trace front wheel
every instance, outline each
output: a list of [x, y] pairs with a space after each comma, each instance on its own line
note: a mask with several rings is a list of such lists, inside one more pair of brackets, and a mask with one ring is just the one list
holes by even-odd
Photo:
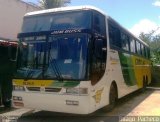
[[114, 85], [112, 84], [110, 89], [109, 100], [110, 103], [109, 106], [111, 110], [115, 107], [117, 99], [117, 91]]
[[146, 91], [146, 88], [148, 84], [148, 82], [147, 78], [145, 79], [144, 77], [143, 82], [142, 92]]
[[118, 98], [117, 93], [117, 91], [115, 85], [112, 84], [110, 88], [109, 99], [109, 105], [108, 105], [102, 109], [105, 111], [107, 111], [107, 112], [112, 110], [115, 106]]

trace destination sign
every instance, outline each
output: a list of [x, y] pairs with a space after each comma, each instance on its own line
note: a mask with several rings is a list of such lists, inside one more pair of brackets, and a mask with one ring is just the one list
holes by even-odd
[[67, 30], [55, 30], [50, 33], [53, 34], [63, 34], [76, 33], [81, 33], [83, 31], [80, 29], [69, 29]]
[[68, 29], [64, 30], [59, 30], [45, 31], [36, 32], [26, 33], [22, 33], [18, 34], [18, 38], [26, 38], [27, 37], [26, 41], [31, 40], [31, 39], [34, 40], [35, 38], [34, 37], [38, 36], [38, 38], [36, 38], [36, 40], [41, 39], [45, 39], [46, 37], [44, 36], [52, 35], [61, 34], [65, 34], [80, 33], [92, 33], [91, 29]]

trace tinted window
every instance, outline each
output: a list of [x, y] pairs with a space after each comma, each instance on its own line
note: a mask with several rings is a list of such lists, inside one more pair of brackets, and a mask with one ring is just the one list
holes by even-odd
[[109, 39], [111, 47], [119, 47], [120, 48], [121, 47], [120, 34], [120, 30], [111, 24], [109, 24]]
[[151, 49], [147, 48], [147, 54], [148, 60], [150, 57], [150, 50]]
[[145, 45], [144, 47], [144, 57], [148, 58], [147, 57], [147, 49]]
[[106, 55], [107, 51], [106, 40], [104, 39], [96, 39], [94, 42], [94, 44], [92, 48], [93, 49], [92, 52], [93, 50], [92, 57], [92, 63], [91, 67], [92, 67], [91, 73], [91, 77], [92, 85], [96, 84], [104, 74], [105, 70], [106, 63], [106, 59], [107, 53]]
[[121, 32], [121, 37], [122, 45], [122, 49], [127, 50], [125, 51], [129, 51], [129, 38], [126, 34], [122, 33]]
[[101, 39], [97, 40], [95, 42], [95, 51], [94, 49], [95, 53], [94, 51], [96, 58], [97, 58], [101, 60], [101, 61], [105, 63], [106, 59], [106, 41]]
[[44, 15], [33, 16], [25, 17], [24, 20], [22, 30], [22, 32], [32, 32], [45, 31], [54, 30], [75, 29], [86, 29], [91, 28], [91, 12], [89, 11], [77, 11], [75, 12], [71, 11], [73, 12], [56, 13]]
[[145, 49], [143, 44], [141, 44], [141, 52], [142, 56], [145, 56]]
[[135, 53], [136, 51], [135, 44], [135, 40], [133, 39], [131, 39], [130, 44], [130, 48], [131, 52]]
[[141, 55], [141, 51], [140, 42], [136, 41], [136, 50], [137, 54]]
[[97, 12], [94, 12], [94, 16], [93, 18], [94, 20], [93, 21], [94, 25], [93, 23], [94, 29], [94, 31], [103, 35], [104, 37], [106, 34], [106, 25], [105, 27], [106, 23], [105, 20], [105, 16]]

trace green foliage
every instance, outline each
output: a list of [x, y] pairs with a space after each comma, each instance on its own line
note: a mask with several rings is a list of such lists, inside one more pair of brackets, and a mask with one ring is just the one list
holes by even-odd
[[160, 87], [160, 66], [153, 66], [152, 69], [152, 79], [151, 86], [155, 86]]
[[160, 64], [160, 51], [152, 51], [151, 54], [151, 59], [153, 63], [153, 65], [157, 65]]
[[40, 0], [40, 6], [45, 9], [55, 8], [65, 6], [70, 3], [70, 0]]
[[139, 38], [145, 42], [150, 45], [150, 43], [152, 36], [151, 38], [151, 33], [146, 34], [142, 32], [139, 36]]
[[151, 58], [153, 65], [157, 65], [160, 64], [160, 33], [159, 35], [155, 35], [155, 33], [159, 28], [155, 30], [154, 30], [149, 33], [145, 34], [146, 33], [141, 33], [139, 36], [139, 38], [146, 42], [150, 47], [151, 51]]

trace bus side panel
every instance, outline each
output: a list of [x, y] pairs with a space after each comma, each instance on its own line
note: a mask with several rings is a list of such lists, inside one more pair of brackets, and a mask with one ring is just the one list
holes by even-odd
[[136, 80], [137, 82], [135, 74], [135, 69], [133, 63], [132, 56], [131, 55], [127, 53], [119, 52], [119, 56], [121, 64], [122, 71], [125, 83], [127, 84], [125, 85], [132, 86], [136, 85]]
[[134, 71], [132, 62], [131, 61], [131, 55], [130, 55], [126, 53], [119, 52], [116, 50], [111, 49], [110, 54], [110, 74], [112, 78], [112, 81], [115, 81], [117, 85], [118, 91], [118, 98], [120, 98], [138, 89], [137, 85], [136, 84]]
[[151, 70], [150, 63], [152, 63], [148, 60], [141, 57], [136, 56], [132, 56], [133, 64], [134, 64], [135, 74], [137, 80], [137, 84], [139, 88], [142, 88], [143, 86], [143, 80], [147, 80], [148, 81], [148, 85], [151, 81]]
[[151, 77], [150, 72], [151, 74], [149, 64], [150, 64], [149, 61], [142, 57], [140, 57], [126, 53], [119, 52], [119, 54], [121, 65], [123, 75], [125, 83], [127, 84], [125, 85], [132, 86], [137, 85], [139, 89], [140, 88], [144, 87], [143, 86], [143, 82], [144, 80], [150, 82]]
[[[93, 111], [103, 107], [109, 104], [109, 97], [110, 87], [113, 81], [116, 82], [117, 86], [118, 94], [118, 98], [120, 98], [132, 92], [137, 90], [142, 87], [142, 84], [143, 76], [148, 76], [148, 80], [150, 81], [150, 68], [148, 68], [149, 61], [127, 53], [118, 51], [111, 49], [110, 50], [108, 53], [108, 55], [106, 69], [104, 76], [102, 77], [98, 83], [91, 87], [91, 100], [90, 100], [92, 105], [96, 105], [94, 106], [96, 107], [92, 106], [89, 108], [93, 109], [89, 111]], [[136, 63], [137, 59], [142, 59], [140, 60], [145, 61], [145, 64], [141, 65], [137, 65]]]

